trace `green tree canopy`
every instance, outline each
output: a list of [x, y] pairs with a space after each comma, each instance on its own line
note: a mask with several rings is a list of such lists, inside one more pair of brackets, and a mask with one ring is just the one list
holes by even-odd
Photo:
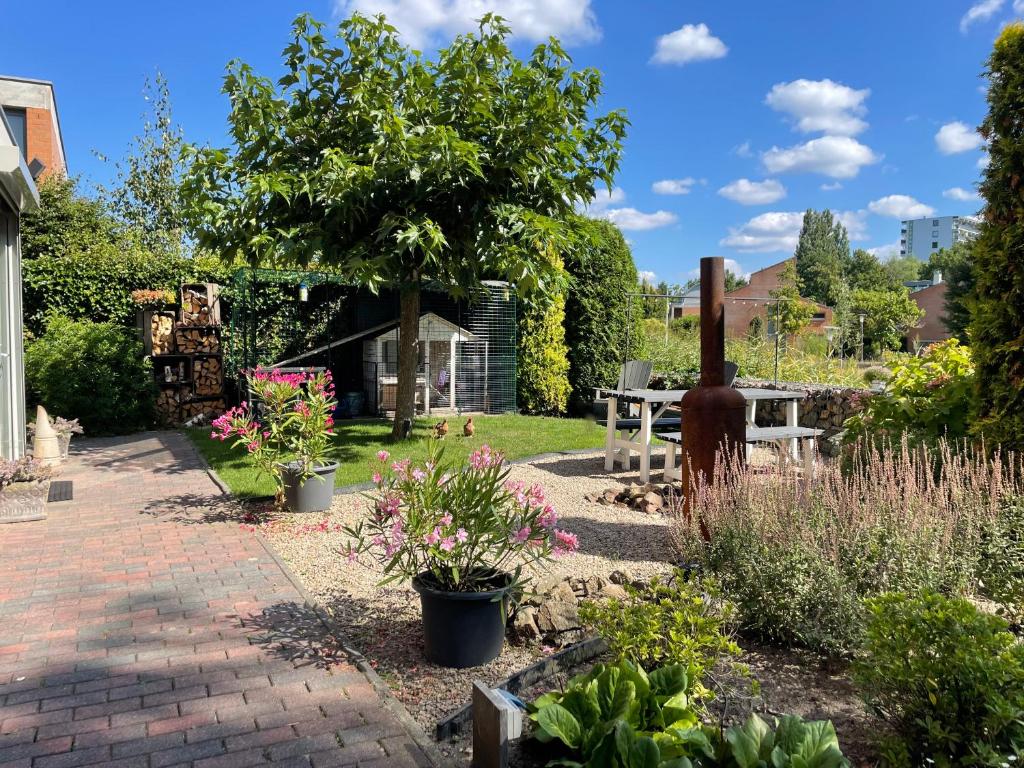
[[850, 258], [849, 240], [846, 229], [830, 210], [816, 211], [809, 208], [805, 213], [797, 247], [795, 252], [797, 272], [801, 281], [803, 296], [833, 307], [836, 302], [839, 286], [846, 277]]
[[769, 310], [770, 319], [778, 318], [777, 332], [786, 337], [797, 334], [807, 326], [812, 319], [815, 309], [813, 304], [801, 298], [803, 290], [802, 282], [795, 264], [791, 259], [779, 274], [779, 287], [770, 292], [770, 296], [778, 300], [777, 313], [774, 308]]
[[112, 218], [102, 201], [84, 196], [79, 192], [77, 180], [55, 174], [48, 176], [39, 186], [40, 202], [39, 209], [22, 215], [20, 229], [22, 258], [26, 261], [41, 257], [51, 257], [60, 258], [72, 253], [86, 252], [96, 247], [118, 241], [120, 237], [116, 221]]
[[988, 62], [988, 112], [980, 131], [988, 143], [990, 161], [984, 173], [980, 191], [986, 202], [980, 237], [973, 245], [976, 285], [970, 329], [975, 363], [979, 414], [978, 429], [1009, 449], [1024, 450], [1024, 100], [1024, 23], [1014, 22], [1006, 26], [997, 39]]
[[859, 316], [864, 315], [864, 334], [865, 356], [876, 356], [886, 350], [892, 351], [899, 350], [908, 331], [922, 318], [924, 314], [910, 296], [909, 290], [902, 287], [898, 290], [875, 290], [857, 289], [851, 293], [852, 319], [857, 328], [857, 339], [859, 343]]
[[856, 249], [852, 254], [847, 271], [847, 281], [850, 289], [883, 290], [895, 289], [901, 286], [900, 282], [896, 281], [893, 272], [873, 254], [863, 249]]
[[893, 289], [903, 287], [904, 283], [918, 279], [924, 263], [911, 255], [893, 257], [885, 262], [883, 266], [888, 274]]
[[571, 60], [556, 40], [537, 46], [527, 60], [519, 60], [508, 46], [509, 29], [499, 17], [485, 15], [477, 33], [461, 35], [431, 61], [401, 43], [397, 30], [383, 19], [355, 15], [339, 24], [336, 39], [326, 34], [324, 25], [303, 14], [294, 23], [294, 40], [284, 49], [284, 74], [276, 84], [237, 60], [229, 66], [224, 88], [230, 99], [231, 149], [194, 149], [184, 188], [193, 231], [199, 242], [228, 258], [291, 265], [321, 262], [371, 288], [393, 285], [401, 292], [399, 368], [395, 434], [400, 434], [402, 420], [413, 417], [420, 287], [428, 279], [445, 287], [454, 297], [468, 296], [483, 277], [513, 281], [521, 292], [547, 291], [561, 282], [558, 253], [566, 241], [564, 220], [578, 203], [592, 199], [596, 183], [613, 184], [627, 122], [621, 111], [594, 116], [602, 79], [595, 69], [573, 70]]

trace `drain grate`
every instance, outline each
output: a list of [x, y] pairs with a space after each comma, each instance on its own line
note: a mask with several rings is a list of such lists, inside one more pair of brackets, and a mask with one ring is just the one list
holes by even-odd
[[72, 481], [51, 481], [47, 498], [47, 502], [59, 502], [72, 500], [73, 496], [73, 485]]

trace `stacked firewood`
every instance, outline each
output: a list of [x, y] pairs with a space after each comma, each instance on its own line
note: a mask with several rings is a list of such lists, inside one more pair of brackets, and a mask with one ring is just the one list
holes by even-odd
[[179, 424], [179, 409], [181, 404], [188, 396], [188, 389], [180, 387], [161, 387], [158, 392], [155, 405], [157, 417], [161, 424], [171, 426]]
[[195, 359], [193, 366], [193, 378], [195, 390], [195, 395], [201, 397], [219, 395], [223, 393], [224, 389], [223, 367], [219, 358], [213, 357]]
[[149, 331], [152, 349], [151, 354], [158, 355], [171, 354], [174, 350], [174, 317], [170, 314], [152, 312], [149, 319]]
[[183, 285], [181, 289], [181, 324], [192, 326], [220, 325], [218, 297], [218, 286], [214, 284], [198, 284], [196, 285]]
[[186, 422], [191, 419], [197, 416], [202, 415], [213, 418], [222, 414], [226, 409], [226, 402], [222, 399], [190, 401], [182, 404], [180, 411], [180, 418], [182, 422]]
[[220, 351], [220, 343], [218, 335], [215, 329], [197, 328], [191, 328], [180, 325], [175, 330], [175, 342], [178, 353], [183, 354], [203, 354], [216, 353]]

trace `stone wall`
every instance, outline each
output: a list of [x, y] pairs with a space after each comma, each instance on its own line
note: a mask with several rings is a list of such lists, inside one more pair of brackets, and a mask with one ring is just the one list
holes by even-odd
[[[819, 450], [825, 455], [835, 455], [838, 449], [838, 435], [846, 418], [854, 413], [857, 399], [871, 390], [818, 384], [779, 382], [777, 386], [773, 381], [749, 379], [738, 379], [735, 386], [805, 392], [805, 398], [798, 403], [799, 426], [821, 429], [825, 432], [819, 439]], [[777, 426], [786, 424], [786, 401], [762, 401], [757, 404], [756, 423], [760, 426]]]

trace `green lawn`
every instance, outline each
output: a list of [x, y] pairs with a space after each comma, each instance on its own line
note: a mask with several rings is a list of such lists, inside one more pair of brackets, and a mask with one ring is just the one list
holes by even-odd
[[[462, 436], [462, 427], [466, 417], [449, 418], [450, 432], [444, 442], [446, 461], [460, 461], [485, 443], [514, 459], [547, 452], [601, 447], [604, 443], [604, 430], [593, 421], [516, 415], [474, 416], [475, 434], [471, 439]], [[336, 455], [340, 463], [335, 485], [343, 486], [369, 481], [376, 452], [384, 447], [396, 458], [411, 457], [414, 461], [426, 459], [432, 427], [440, 418], [417, 419], [412, 439], [394, 444], [390, 441], [391, 422], [382, 420], [362, 420], [338, 423], [335, 441]], [[237, 496], [265, 496], [273, 494], [273, 483], [267, 478], [259, 475], [249, 464], [244, 449], [233, 449], [231, 443], [211, 439], [209, 427], [185, 430], [210, 464]]]

